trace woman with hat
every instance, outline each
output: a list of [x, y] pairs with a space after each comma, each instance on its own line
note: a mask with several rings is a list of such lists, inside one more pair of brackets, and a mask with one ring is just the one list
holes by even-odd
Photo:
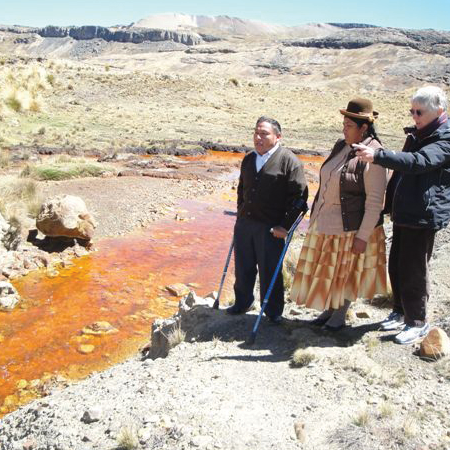
[[410, 112], [416, 126], [403, 129], [407, 135], [402, 153], [360, 145], [355, 146], [358, 150], [357, 154], [360, 160], [378, 167], [393, 169], [394, 173], [389, 183], [386, 196], [386, 209], [390, 213], [393, 224], [393, 236], [389, 259], [389, 272], [394, 300], [393, 310], [380, 326], [384, 330], [402, 330], [395, 338], [397, 344], [411, 344], [425, 337], [429, 330], [426, 311], [430, 288], [429, 273], [429, 262], [433, 249], [435, 235], [437, 231], [447, 226], [450, 221], [450, 125], [447, 114], [447, 98], [444, 90], [434, 86], [427, 86], [418, 90], [412, 97]]
[[386, 270], [385, 239], [381, 214], [387, 181], [387, 172], [385, 168], [360, 161], [351, 145], [361, 143], [373, 149], [379, 149], [381, 145], [374, 128], [374, 122], [379, 113], [374, 111], [370, 99], [356, 98], [349, 102], [347, 108], [339, 110], [344, 117], [343, 122], [344, 139], [338, 140], [320, 170], [320, 185], [312, 206], [309, 228], [302, 247], [291, 292], [291, 299], [308, 307], [323, 311], [311, 324], [324, 326], [331, 331], [336, 331], [345, 326], [346, 313], [351, 303], [359, 297], [371, 298], [377, 293], [386, 293]]

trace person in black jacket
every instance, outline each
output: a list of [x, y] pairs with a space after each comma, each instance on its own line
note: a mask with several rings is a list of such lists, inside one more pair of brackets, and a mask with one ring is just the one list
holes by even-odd
[[385, 210], [390, 213], [393, 224], [393, 237], [389, 260], [389, 272], [394, 300], [393, 312], [382, 322], [381, 328], [385, 330], [403, 329], [394, 339], [398, 344], [408, 344], [416, 342], [426, 336], [429, 330], [427, 321], [426, 308], [430, 290], [429, 275], [429, 261], [432, 253], [436, 231], [446, 227], [450, 221], [450, 126], [447, 114], [447, 99], [443, 90], [433, 86], [428, 86], [418, 90], [412, 98], [410, 112], [415, 123], [414, 127], [404, 129], [407, 136], [402, 153], [381, 149], [373, 150], [363, 145], [355, 145], [358, 157], [363, 161], [372, 162], [395, 171], [387, 187]]
[[[276, 120], [266, 117], [260, 117], [257, 121], [253, 135], [255, 151], [246, 155], [242, 162], [237, 194], [237, 219], [234, 230], [235, 282], [234, 286], [235, 296], [235, 304], [227, 309], [228, 314], [243, 314], [250, 308], [254, 300], [253, 294], [257, 271], [259, 272], [261, 303], [268, 288], [284, 246], [284, 239], [300, 211], [299, 207], [302, 201], [307, 202], [308, 191], [302, 164], [292, 152], [280, 146], [281, 132], [280, 124]], [[280, 270], [265, 311], [266, 316], [274, 323], [280, 322], [284, 306], [283, 276]]]

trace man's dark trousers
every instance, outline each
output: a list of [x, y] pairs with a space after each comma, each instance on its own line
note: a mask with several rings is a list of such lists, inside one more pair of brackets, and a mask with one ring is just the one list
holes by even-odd
[[433, 248], [436, 229], [402, 227], [394, 224], [393, 229], [393, 239], [389, 257], [389, 274], [394, 300], [393, 311], [404, 315], [406, 324], [412, 326], [423, 326], [426, 322], [426, 309], [430, 291], [429, 274], [429, 262]]
[[[254, 300], [253, 292], [256, 279], [257, 270], [259, 270], [261, 297], [262, 302], [269, 286], [285, 244], [284, 239], [275, 238], [270, 231], [271, 226], [261, 222], [245, 218], [238, 218], [234, 230], [235, 274], [236, 281], [234, 286], [235, 296], [235, 308], [245, 312], [252, 304]], [[282, 270], [280, 270], [264, 313], [269, 317], [282, 316], [284, 305], [284, 294]]]

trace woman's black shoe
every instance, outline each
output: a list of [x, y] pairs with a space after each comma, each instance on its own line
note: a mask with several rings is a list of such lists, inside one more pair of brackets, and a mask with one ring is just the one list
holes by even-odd
[[339, 331], [345, 327], [346, 327], [346, 324], [344, 323], [337, 326], [333, 326], [325, 324], [323, 328], [328, 331], [332, 332], [336, 332]]
[[325, 325], [327, 321], [328, 321], [330, 317], [322, 318], [320, 316], [314, 319], [309, 322], [310, 325], [319, 326]]

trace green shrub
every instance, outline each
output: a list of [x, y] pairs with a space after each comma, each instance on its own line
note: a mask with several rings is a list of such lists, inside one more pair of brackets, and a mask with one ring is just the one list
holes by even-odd
[[9, 96], [5, 101], [5, 103], [8, 107], [16, 112], [20, 112], [22, 109], [22, 104], [18, 98], [14, 96]]
[[100, 177], [104, 172], [109, 170], [101, 166], [93, 164], [89, 164], [69, 163], [69, 165], [64, 165], [58, 164], [33, 166], [27, 165], [19, 176], [24, 177], [29, 177], [41, 181], [57, 181], [75, 178], [90, 177]]

